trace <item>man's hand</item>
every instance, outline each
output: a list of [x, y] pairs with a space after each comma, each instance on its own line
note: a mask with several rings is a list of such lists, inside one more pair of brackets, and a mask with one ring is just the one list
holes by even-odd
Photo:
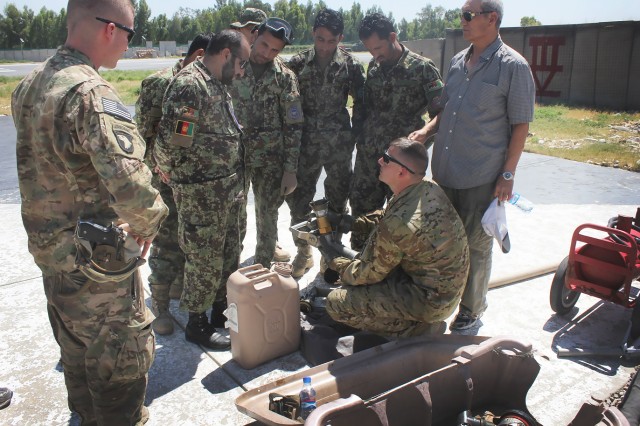
[[297, 181], [296, 174], [284, 171], [282, 179], [280, 191], [280, 195], [284, 195], [284, 196], [288, 195], [294, 191], [297, 186]]
[[160, 177], [163, 183], [168, 184], [169, 184], [170, 180], [170, 174], [168, 173], [163, 172], [157, 165], [154, 169], [154, 173], [155, 171]]
[[127, 222], [119, 225], [119, 227], [134, 239], [138, 245], [138, 246], [142, 248], [140, 256], [141, 258], [145, 258], [153, 240], [146, 240], [135, 233]]

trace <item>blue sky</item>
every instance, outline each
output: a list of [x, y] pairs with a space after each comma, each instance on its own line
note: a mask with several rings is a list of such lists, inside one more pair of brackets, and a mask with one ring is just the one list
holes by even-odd
[[[516, 0], [504, 0], [504, 12], [503, 27], [510, 26], [519, 26], [520, 20], [523, 16], [534, 16], [545, 25], [572, 24], [611, 21], [640, 20], [640, 0], [538, 0], [534, 1]], [[380, 6], [385, 13], [392, 12], [398, 22], [402, 17], [411, 20], [416, 17], [417, 13], [428, 4], [449, 9], [461, 7], [465, 0], [431, 1], [399, 0], [360, 0], [361, 8], [365, 10], [374, 5]], [[21, 8], [26, 5], [37, 13], [43, 6], [56, 11], [66, 7], [67, 0], [16, 0], [12, 1], [0, 0], [2, 7], [2, 12], [7, 4], [12, 3]], [[151, 10], [153, 16], [163, 13], [172, 16], [177, 10], [175, 3], [165, 0], [146, 0]], [[184, 7], [199, 9], [211, 7], [215, 4], [213, 0], [192, 0], [183, 2]], [[346, 9], [351, 7], [354, 2], [347, 0], [324, 0], [328, 6], [337, 9], [341, 6]], [[307, 0], [299, 0], [304, 5]]]

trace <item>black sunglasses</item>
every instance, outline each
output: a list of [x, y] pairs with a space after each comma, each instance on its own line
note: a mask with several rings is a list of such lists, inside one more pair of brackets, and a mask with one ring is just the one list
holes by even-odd
[[109, 24], [113, 24], [116, 27], [127, 32], [128, 34], [127, 39], [128, 37], [128, 43], [132, 43], [131, 42], [135, 34], [135, 32], [133, 29], [126, 26], [122, 24], [103, 18], [99, 17], [95, 17], [96, 20]]
[[387, 150], [383, 153], [382, 157], [385, 164], [389, 164], [389, 162], [393, 162], [399, 165], [404, 168], [412, 174], [416, 173], [410, 168], [398, 160], [388, 154], [388, 150]]
[[492, 11], [473, 12], [467, 11], [465, 11], [460, 14], [460, 18], [465, 20], [465, 21], [469, 22], [475, 17], [479, 15], [490, 13], [494, 12]]

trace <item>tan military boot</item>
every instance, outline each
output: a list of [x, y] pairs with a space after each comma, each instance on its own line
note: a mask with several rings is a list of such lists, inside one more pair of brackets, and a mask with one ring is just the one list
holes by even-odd
[[155, 332], [160, 335], [168, 335], [173, 333], [174, 329], [173, 319], [169, 312], [169, 302], [167, 301], [163, 303], [162, 301], [154, 301], [153, 306], [156, 317], [152, 323], [152, 327]]
[[169, 305], [170, 301], [169, 296], [169, 285], [163, 283], [161, 284], [158, 283], [150, 285], [152, 300], [152, 305], [153, 311], [156, 317], [152, 324], [152, 328], [157, 334], [164, 335], [173, 333], [174, 327], [172, 318], [169, 313]]
[[276, 246], [274, 251], [273, 260], [275, 262], [286, 262], [290, 261], [291, 257], [291, 254], [282, 247], [279, 242], [276, 242]]
[[299, 278], [303, 276], [314, 264], [311, 247], [308, 245], [303, 246], [299, 246], [297, 253], [292, 263], [292, 269], [291, 276], [294, 278]]
[[183, 291], [183, 287], [184, 286], [173, 283], [170, 287], [169, 291], [169, 295], [170, 299], [179, 300], [181, 297]]

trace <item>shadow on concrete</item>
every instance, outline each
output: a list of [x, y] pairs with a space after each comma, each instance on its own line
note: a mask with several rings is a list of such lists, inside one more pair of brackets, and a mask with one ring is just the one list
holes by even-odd
[[[630, 321], [631, 310], [619, 305], [600, 300], [578, 316], [578, 309], [574, 307], [568, 316], [552, 315], [543, 326], [543, 330], [555, 334], [552, 340], [551, 348], [557, 355], [562, 353], [562, 358], [569, 360], [604, 375], [615, 376], [620, 366], [627, 363], [622, 357], [622, 349]], [[575, 356], [567, 356], [567, 351]]]

